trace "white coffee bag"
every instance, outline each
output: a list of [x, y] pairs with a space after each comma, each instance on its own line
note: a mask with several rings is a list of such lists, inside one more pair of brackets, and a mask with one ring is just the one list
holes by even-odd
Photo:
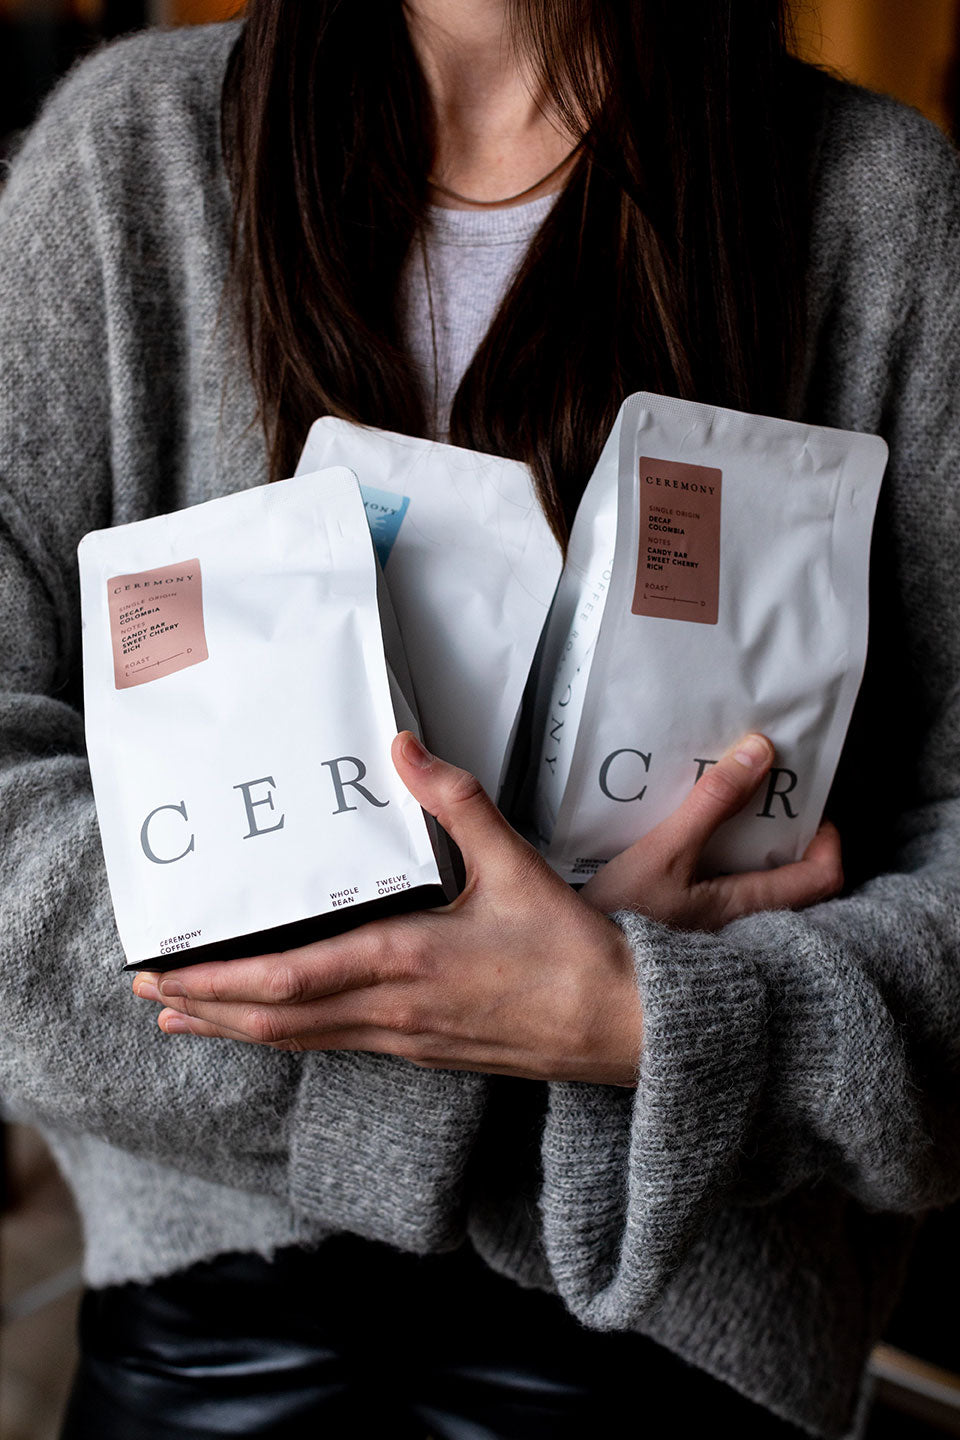
[[495, 799], [500, 793], [523, 693], [560, 573], [561, 553], [538, 502], [529, 469], [521, 463], [325, 417], [312, 425], [297, 473], [345, 464], [358, 474], [373, 537], [401, 629], [427, 744], [436, 754], [474, 773]]
[[386, 665], [378, 605], [378, 571], [355, 475], [341, 468], [229, 495], [182, 511], [92, 533], [79, 546], [87, 746], [107, 869], [120, 937], [129, 962], [140, 967], [269, 951], [312, 939], [384, 909], [439, 901], [439, 874], [423, 814], [398, 777], [388, 752], [397, 727], [413, 720]]
[[543, 650], [535, 721], [539, 740], [532, 809], [538, 843], [554, 868], [571, 882], [582, 881], [675, 810], [702, 772], [748, 729], [764, 732], [776, 746], [775, 766], [751, 807], [720, 830], [704, 860], [712, 870], [733, 872], [775, 865], [801, 857], [820, 821], [863, 672], [867, 637], [869, 540], [888, 448], [881, 438], [756, 416], [641, 392], [625, 401], [579, 507]]

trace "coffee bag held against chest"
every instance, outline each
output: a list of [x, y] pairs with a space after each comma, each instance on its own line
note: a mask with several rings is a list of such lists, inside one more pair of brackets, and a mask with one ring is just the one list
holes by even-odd
[[172, 514], [91, 533], [79, 545], [87, 744], [110, 887], [120, 936], [130, 965], [162, 965], [288, 948], [382, 909], [438, 902], [440, 877], [422, 812], [397, 776], [388, 753], [396, 730], [412, 722], [385, 658], [378, 601], [378, 573], [356, 477], [343, 467], [227, 496]]
[[403, 636], [427, 744], [437, 755], [474, 773], [495, 800], [500, 792], [525, 686], [560, 574], [561, 554], [539, 504], [527, 466], [452, 446], [363, 427], [327, 416], [312, 425], [297, 473], [327, 465], [347, 465], [358, 474], [374, 539]]
[[762, 730], [776, 746], [775, 767], [750, 808], [720, 829], [704, 861], [715, 871], [743, 871], [799, 859], [819, 825], [866, 660], [869, 537], [888, 449], [880, 438], [773, 419], [642, 393], [626, 400], [581, 502], [545, 642], [537, 705], [538, 760], [532, 814], [542, 850], [561, 876], [579, 882], [670, 814], [705, 770], [746, 730]]

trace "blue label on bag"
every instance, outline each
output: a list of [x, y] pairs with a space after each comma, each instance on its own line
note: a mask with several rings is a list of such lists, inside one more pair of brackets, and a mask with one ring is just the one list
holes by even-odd
[[381, 568], [385, 568], [409, 504], [409, 498], [361, 484], [360, 489], [374, 546]]

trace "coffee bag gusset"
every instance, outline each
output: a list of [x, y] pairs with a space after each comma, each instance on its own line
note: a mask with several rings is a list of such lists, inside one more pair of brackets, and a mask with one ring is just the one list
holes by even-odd
[[561, 571], [560, 551], [539, 504], [527, 465], [453, 446], [361, 426], [327, 416], [313, 424], [297, 472], [344, 464], [358, 474], [372, 533], [402, 633], [427, 744], [437, 755], [474, 773], [494, 798], [499, 797], [527, 680]]
[[768, 418], [642, 393], [625, 401], [575, 517], [568, 556], [545, 638], [536, 705], [537, 762], [532, 803], [534, 827], [544, 854], [564, 878], [579, 882], [670, 814], [704, 771], [747, 729], [765, 732], [776, 745], [776, 764], [749, 810], [721, 827], [704, 861], [717, 872], [763, 868], [801, 857], [820, 822], [863, 672], [867, 639], [870, 536], [888, 448], [879, 437]]
[[[390, 628], [398, 679], [388, 673], [378, 603], [378, 570], [356, 477], [343, 467], [225, 496], [180, 512], [92, 533], [80, 543], [87, 746], [107, 870], [120, 938], [131, 966], [155, 966], [287, 948], [379, 913], [440, 900], [440, 876], [422, 811], [399, 780], [390, 758], [404, 676], [395, 625]], [[417, 723], [405, 707], [400, 724]]]

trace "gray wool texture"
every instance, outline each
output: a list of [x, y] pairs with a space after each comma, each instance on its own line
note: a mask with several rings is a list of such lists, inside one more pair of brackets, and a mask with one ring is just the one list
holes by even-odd
[[[494, 1268], [526, 1285], [553, 1289], [588, 1327], [639, 1330], [810, 1432], [836, 1437], [856, 1429], [865, 1359], [888, 1313], [917, 1214], [960, 1192], [960, 965], [960, 486], [960, 166], [946, 140], [914, 111], [825, 77], [809, 273], [810, 340], [805, 409], [811, 421], [884, 433], [892, 450], [875, 539], [872, 634], [867, 676], [831, 805], [846, 840], [850, 893], [807, 910], [746, 917], [716, 935], [677, 933], [625, 912], [646, 1017], [637, 1091], [423, 1070], [390, 1057], [353, 1053], [287, 1055], [240, 1044], [161, 1036], [151, 1008], [131, 996], [112, 916], [83, 745], [76, 545], [85, 531], [181, 507], [266, 480], [265, 452], [247, 372], [222, 309], [230, 214], [218, 140], [218, 92], [236, 24], [133, 37], [89, 58], [54, 95], [16, 160], [0, 208], [0, 1093], [9, 1112], [43, 1127], [75, 1192], [85, 1223], [90, 1284], [150, 1279], [230, 1249], [263, 1253], [348, 1230], [418, 1252], [472, 1243]], [[447, 333], [441, 347], [446, 393], [472, 342]], [[428, 364], [422, 306], [411, 277], [411, 336]], [[505, 247], [498, 279], [488, 261], [492, 295], [518, 258]]]

